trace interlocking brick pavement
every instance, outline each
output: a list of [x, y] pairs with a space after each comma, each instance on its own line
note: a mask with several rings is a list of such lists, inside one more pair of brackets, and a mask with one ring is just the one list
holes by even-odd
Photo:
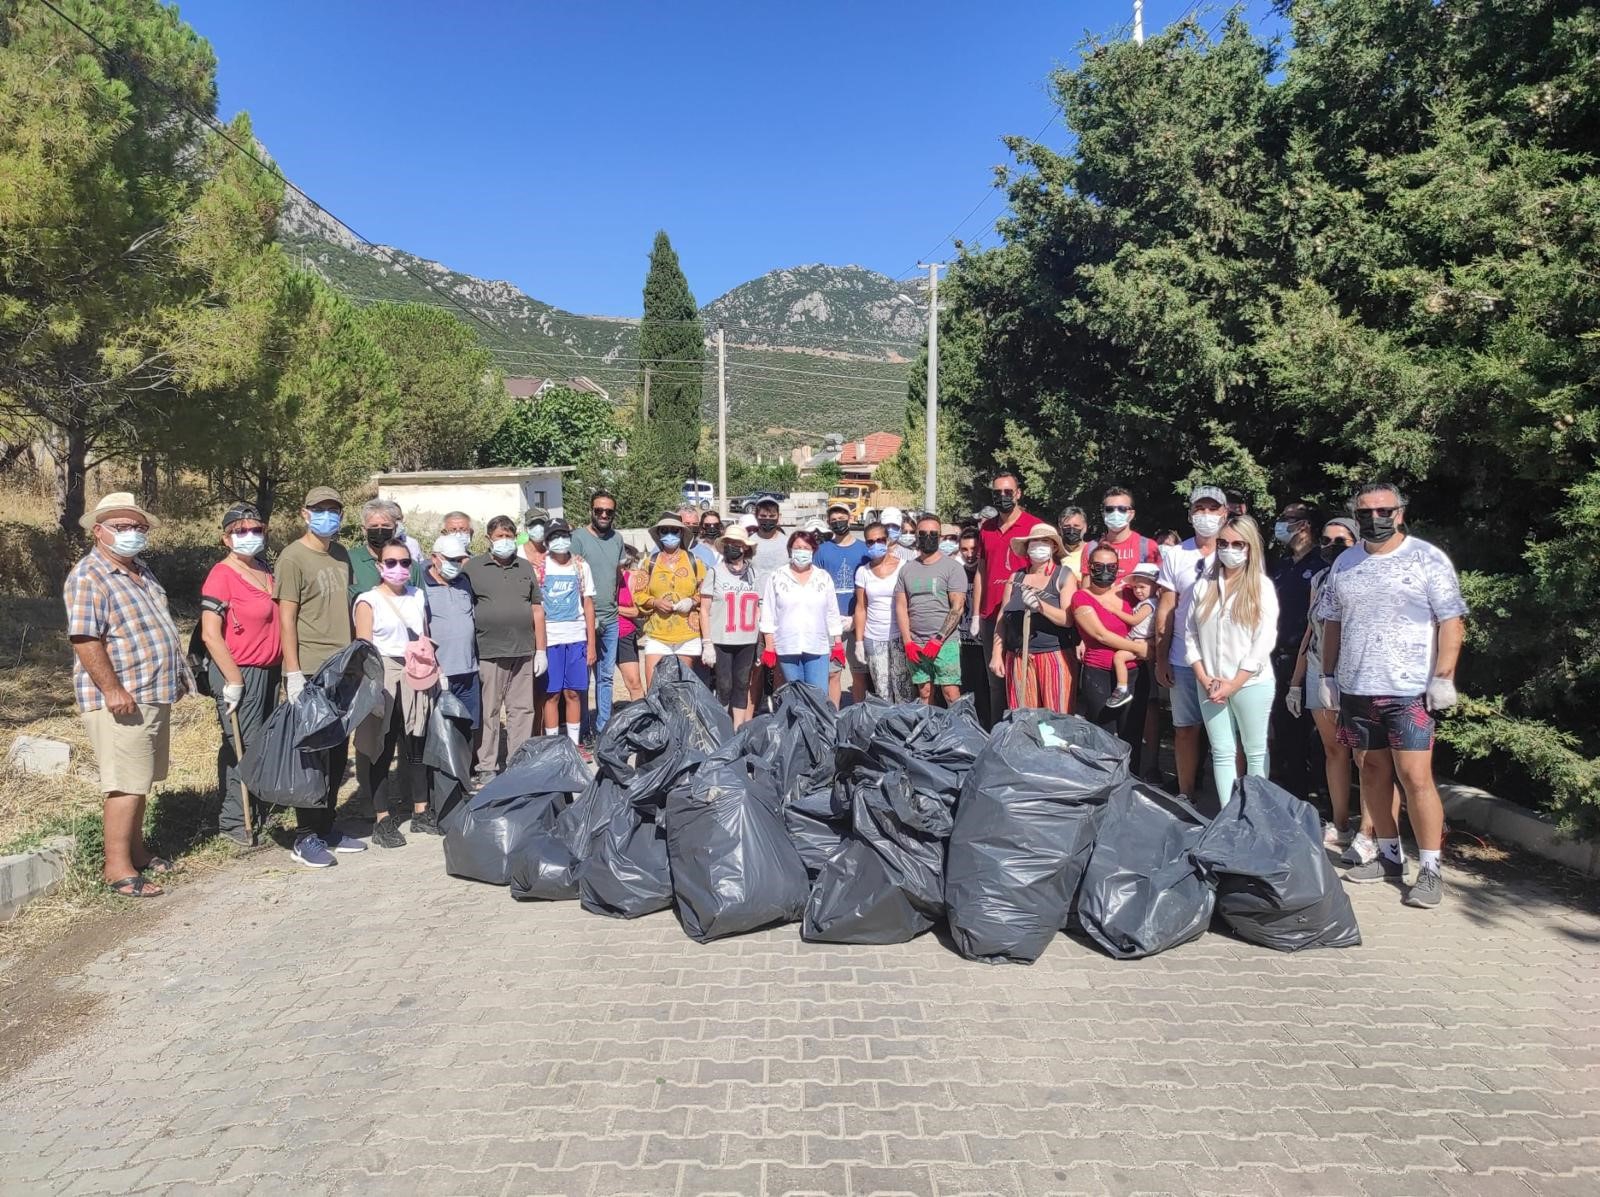
[[1063, 936], [1033, 968], [964, 963], [931, 935], [891, 948], [804, 945], [793, 926], [701, 947], [685, 938], [670, 913], [627, 924], [584, 914], [575, 903], [515, 905], [503, 890], [447, 879], [436, 840], [370, 853], [314, 874], [256, 856], [168, 898], [174, 908], [146, 934], [96, 960], [75, 983], [107, 998], [98, 1023], [0, 1087], [0, 1192], [19, 1193], [395, 1194], [891, 1194], [1036, 1196], [1067, 1194], [1600, 1194], [1600, 922], [1536, 886], [1455, 874], [1442, 911], [1405, 910], [1392, 888], [1359, 886], [1352, 894], [1366, 941], [1360, 949], [1281, 955], [1216, 934], [1146, 962], [1115, 962]]

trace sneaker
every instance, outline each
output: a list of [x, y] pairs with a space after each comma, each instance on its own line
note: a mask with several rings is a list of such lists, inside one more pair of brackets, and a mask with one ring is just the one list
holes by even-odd
[[336, 853], [351, 854], [367, 851], [367, 845], [359, 839], [335, 831], [329, 834], [328, 847]]
[[1357, 831], [1351, 839], [1348, 847], [1341, 857], [1340, 864], [1348, 866], [1356, 866], [1364, 864], [1376, 858], [1378, 851], [1375, 840]]
[[397, 849], [405, 846], [407, 841], [398, 826], [399, 820], [391, 815], [375, 822], [371, 838], [373, 843], [387, 849]]
[[1353, 883], [1386, 882], [1397, 885], [1403, 884], [1404, 872], [1404, 862], [1392, 861], [1380, 853], [1376, 858], [1347, 869], [1344, 874], [1344, 879]]
[[295, 839], [290, 858], [307, 867], [320, 869], [333, 866], [336, 862], [324, 841], [314, 833], [308, 833]]
[[1107, 699], [1104, 705], [1108, 708], [1116, 708], [1126, 705], [1131, 701], [1133, 696], [1131, 690], [1125, 686], [1117, 686]]
[[1437, 907], [1441, 901], [1444, 888], [1440, 872], [1434, 869], [1428, 868], [1420, 871], [1415, 882], [1406, 893], [1402, 902], [1409, 906], [1428, 909]]
[[431, 809], [414, 815], [410, 823], [409, 831], [415, 834], [425, 834], [439, 836], [444, 834], [439, 827], [435, 813]]
[[594, 754], [592, 746], [581, 742], [577, 745], [578, 753], [583, 761], [590, 764], [594, 763]]

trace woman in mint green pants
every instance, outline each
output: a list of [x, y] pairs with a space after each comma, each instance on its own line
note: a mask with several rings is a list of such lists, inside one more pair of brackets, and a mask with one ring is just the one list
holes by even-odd
[[1275, 687], [1269, 658], [1276, 642], [1278, 611], [1275, 589], [1264, 577], [1262, 540], [1257, 525], [1248, 515], [1230, 517], [1218, 534], [1214, 559], [1196, 590], [1186, 619], [1186, 658], [1194, 673], [1212, 758], [1213, 777], [1219, 802], [1229, 802], [1236, 777], [1236, 744], [1242, 744], [1249, 775], [1267, 776], [1267, 735]]

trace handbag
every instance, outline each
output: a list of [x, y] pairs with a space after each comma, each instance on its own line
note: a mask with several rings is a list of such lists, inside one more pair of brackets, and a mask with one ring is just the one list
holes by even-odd
[[[439, 682], [441, 674], [434, 643], [425, 635], [419, 636], [406, 622], [400, 608], [389, 593], [380, 588], [379, 592], [394, 612], [407, 632], [408, 639], [403, 660], [402, 684], [414, 691], [427, 691]], [[426, 606], [424, 606], [424, 626], [426, 631]]]

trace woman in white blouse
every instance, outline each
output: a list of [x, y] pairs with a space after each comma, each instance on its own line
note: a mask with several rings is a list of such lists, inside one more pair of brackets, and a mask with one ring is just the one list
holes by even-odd
[[781, 664], [785, 682], [804, 682], [827, 694], [830, 658], [843, 664], [842, 621], [831, 576], [812, 566], [818, 538], [804, 530], [794, 532], [788, 539], [789, 563], [768, 575], [763, 586], [758, 629], [763, 636], [763, 665]]
[[1196, 589], [1186, 623], [1186, 660], [1193, 670], [1212, 757], [1213, 778], [1220, 803], [1229, 801], [1236, 778], [1236, 741], [1242, 744], [1249, 775], [1267, 776], [1267, 733], [1274, 693], [1274, 682], [1270, 659], [1276, 641], [1278, 610], [1276, 591], [1264, 577], [1262, 540], [1257, 525], [1248, 515], [1229, 517], [1218, 534], [1214, 559]]
[[899, 572], [904, 562], [890, 552], [891, 531], [884, 523], [871, 522], [862, 530], [866, 546], [866, 563], [857, 568], [855, 576], [854, 637], [866, 662], [874, 693], [892, 703], [909, 703], [915, 696], [902, 643], [895, 629], [895, 598]]

